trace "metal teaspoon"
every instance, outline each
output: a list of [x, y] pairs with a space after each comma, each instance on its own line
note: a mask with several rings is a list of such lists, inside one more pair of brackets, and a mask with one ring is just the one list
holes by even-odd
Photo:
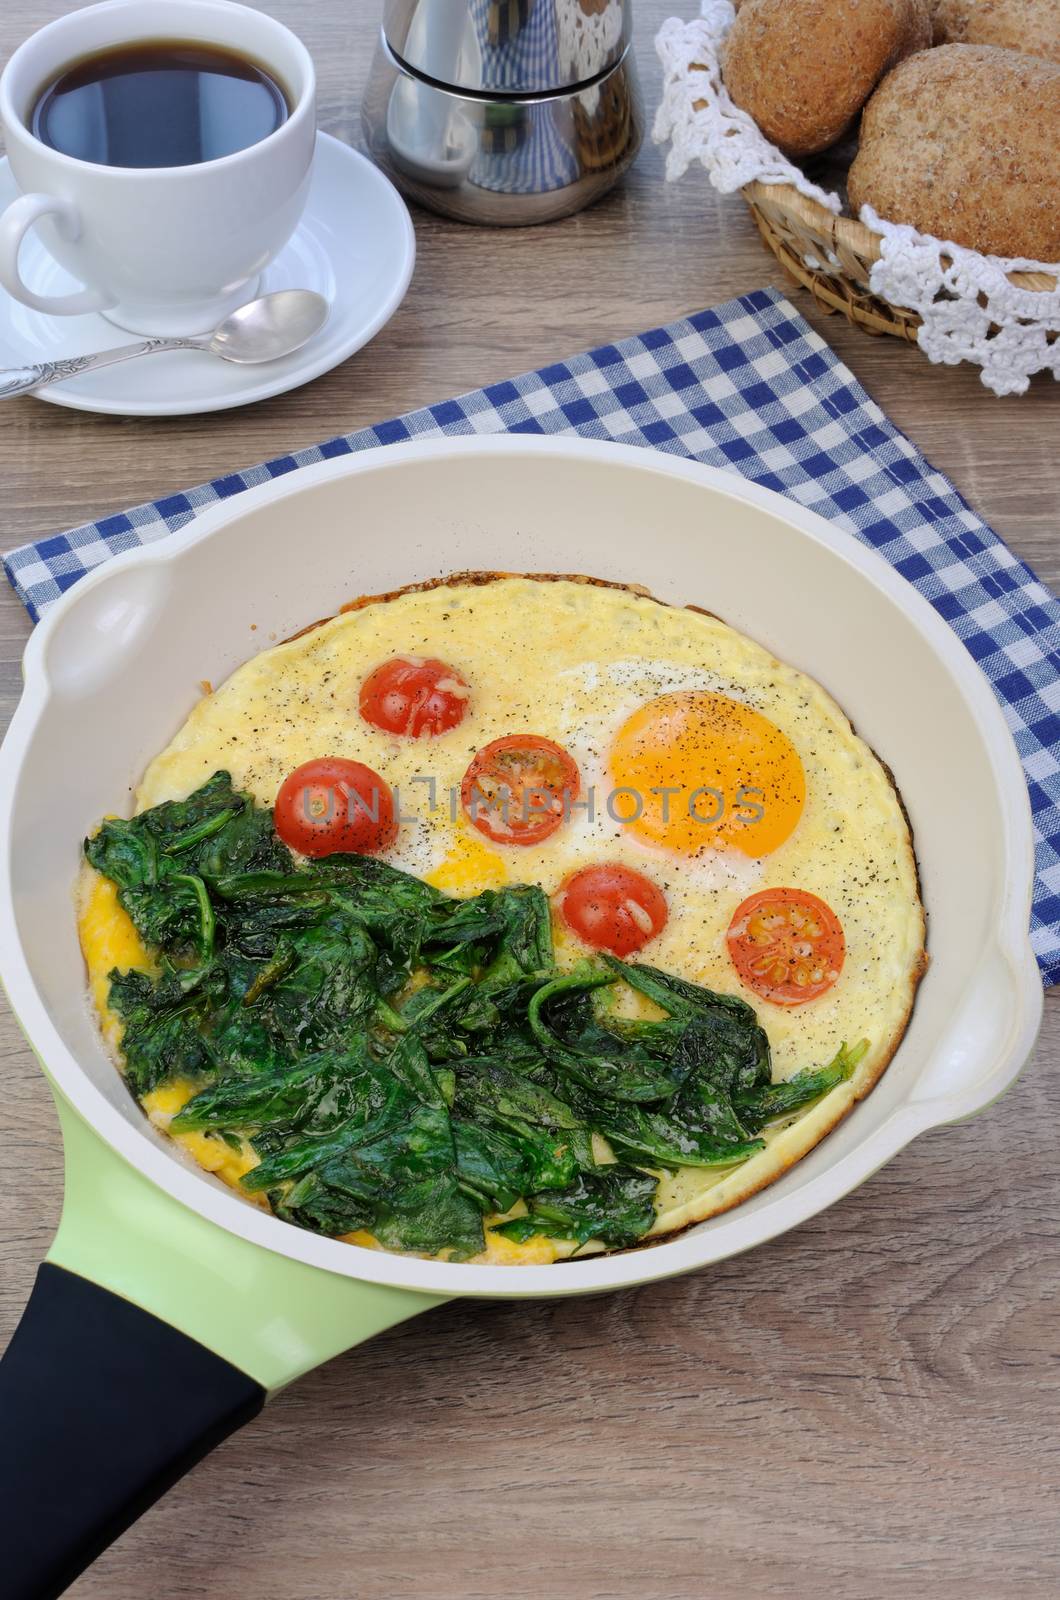
[[150, 354], [178, 350], [204, 350], [236, 364], [252, 364], [274, 361], [303, 347], [323, 326], [329, 314], [329, 304], [321, 295], [309, 290], [280, 290], [252, 300], [225, 318], [212, 332], [184, 337], [154, 337], [108, 350], [16, 368], [0, 369], [0, 399], [18, 395], [85, 372]]

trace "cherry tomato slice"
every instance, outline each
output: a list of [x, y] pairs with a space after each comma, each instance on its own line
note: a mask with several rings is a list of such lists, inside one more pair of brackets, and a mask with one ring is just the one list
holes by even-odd
[[380, 776], [362, 763], [340, 758], [322, 758], [309, 761], [296, 769], [282, 783], [274, 808], [274, 825], [278, 836], [291, 848], [311, 857], [322, 857], [337, 852], [376, 854], [394, 843], [398, 830], [391, 791]]
[[760, 997], [778, 1005], [798, 1005], [814, 1000], [828, 991], [838, 979], [845, 957], [845, 942], [841, 922], [827, 904], [808, 891], [783, 887], [760, 891], [743, 902], [735, 912], [726, 936], [730, 956], [740, 979]]
[[640, 872], [621, 864], [600, 864], [583, 868], [568, 876], [558, 891], [557, 904], [565, 923], [583, 942], [595, 949], [606, 949], [620, 958], [636, 952], [661, 932], [668, 918], [667, 903], [660, 889]]
[[408, 656], [392, 658], [375, 669], [362, 684], [359, 700], [360, 715], [369, 723], [384, 732], [414, 738], [435, 736], [449, 731], [460, 724], [467, 712], [470, 692], [468, 684], [457, 671], [440, 660]]
[[580, 774], [574, 761], [562, 747], [545, 737], [523, 734], [506, 736], [491, 742], [477, 753], [464, 776], [461, 788], [462, 802], [469, 821], [492, 842], [525, 846], [535, 845], [552, 835], [569, 816], [571, 806], [580, 791]]

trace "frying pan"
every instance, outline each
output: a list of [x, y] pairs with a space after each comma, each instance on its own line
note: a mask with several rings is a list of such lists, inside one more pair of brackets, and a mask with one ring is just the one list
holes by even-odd
[[[116, 558], [78, 583], [38, 626], [25, 653], [25, 690], [0, 756], [0, 962], [9, 1000], [54, 1089], [66, 1150], [66, 1195], [60, 1226], [0, 1372], [0, 1502], [11, 1524], [2, 1556], [7, 1600], [54, 1595], [208, 1449], [255, 1414], [267, 1396], [333, 1355], [452, 1296], [543, 1297], [605, 1291], [703, 1267], [771, 1238], [835, 1202], [925, 1129], [980, 1111], [1012, 1082], [1034, 1045], [1043, 997], [1027, 936], [1033, 841], [1025, 780], [999, 707], [969, 654], [925, 601], [876, 555], [808, 511], [728, 474], [645, 450], [580, 440], [510, 436], [411, 443], [329, 461], [249, 490], [161, 542]], [[314, 1236], [262, 1212], [195, 1167], [149, 1126], [104, 1052], [87, 1001], [71, 896], [80, 840], [101, 815], [127, 808], [131, 786], [189, 713], [204, 678], [220, 683], [242, 660], [355, 597], [458, 569], [579, 572], [648, 586], [661, 599], [707, 607], [825, 684], [894, 771], [911, 816], [929, 917], [930, 964], [906, 1036], [881, 1083], [820, 1146], [775, 1184], [735, 1210], [647, 1248], [549, 1266], [475, 1266], [409, 1258]]]

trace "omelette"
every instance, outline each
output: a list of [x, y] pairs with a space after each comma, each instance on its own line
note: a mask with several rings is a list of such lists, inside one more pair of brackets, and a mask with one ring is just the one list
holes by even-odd
[[248, 661], [203, 698], [143, 775], [130, 821], [107, 820], [88, 842], [78, 887], [80, 938], [101, 1033], [151, 1122], [217, 1179], [288, 1221], [371, 1247], [495, 1263], [548, 1262], [647, 1242], [728, 1209], [772, 1182], [813, 1147], [877, 1081], [901, 1040], [926, 961], [924, 917], [908, 820], [890, 773], [823, 688], [714, 616], [595, 579], [466, 574], [362, 601]]

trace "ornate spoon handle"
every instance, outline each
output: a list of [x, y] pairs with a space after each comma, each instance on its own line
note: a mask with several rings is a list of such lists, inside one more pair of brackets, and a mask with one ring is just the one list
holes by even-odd
[[16, 368], [0, 369], [0, 399], [6, 398], [32, 391], [50, 383], [64, 380], [82, 373], [149, 354], [172, 350], [203, 348], [206, 341], [187, 337], [152, 337], [136, 343], [98, 352]]

